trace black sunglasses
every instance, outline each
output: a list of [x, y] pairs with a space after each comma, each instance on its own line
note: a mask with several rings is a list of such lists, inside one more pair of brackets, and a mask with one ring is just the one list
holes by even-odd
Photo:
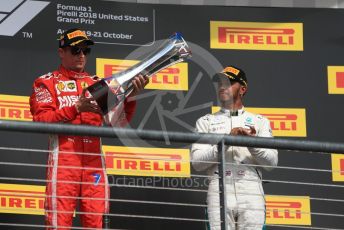
[[84, 55], [86, 55], [90, 54], [91, 50], [92, 49], [88, 47], [80, 48], [82, 47], [72, 46], [74, 47], [70, 47], [71, 54], [74, 55], [79, 55], [82, 51]]

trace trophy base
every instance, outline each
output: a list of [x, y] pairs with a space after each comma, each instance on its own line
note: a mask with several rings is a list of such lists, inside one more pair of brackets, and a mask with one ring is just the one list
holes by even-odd
[[100, 108], [104, 116], [105, 115], [111, 110], [111, 109], [117, 105], [120, 101], [118, 98], [118, 95], [114, 94], [113, 92], [103, 78], [102, 80], [88, 87], [87, 89], [92, 96], [95, 100]]

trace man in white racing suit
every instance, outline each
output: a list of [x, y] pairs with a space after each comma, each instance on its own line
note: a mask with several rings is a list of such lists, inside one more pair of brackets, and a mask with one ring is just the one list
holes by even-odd
[[[226, 188], [226, 200], [227, 208], [225, 212], [229, 230], [254, 230], [263, 229], [265, 221], [265, 205], [264, 192], [262, 186], [262, 181], [261, 166], [277, 166], [278, 158], [278, 154], [277, 150], [272, 149], [226, 146], [225, 150], [226, 176], [225, 180]], [[208, 114], [198, 119], [196, 123], [196, 132], [265, 137], [272, 137], [269, 120], [265, 117], [248, 112], [243, 106], [243, 97], [247, 90], [247, 79], [244, 71], [234, 66], [230, 66], [225, 68], [222, 72], [215, 75], [214, 80], [218, 82], [218, 95], [221, 106], [221, 110], [214, 114]], [[198, 171], [206, 170], [210, 177], [207, 199], [208, 207], [208, 217], [211, 230], [221, 229], [219, 195], [218, 154], [217, 145], [202, 144], [194, 143], [191, 150], [192, 166]], [[269, 171], [273, 167], [264, 167]]]

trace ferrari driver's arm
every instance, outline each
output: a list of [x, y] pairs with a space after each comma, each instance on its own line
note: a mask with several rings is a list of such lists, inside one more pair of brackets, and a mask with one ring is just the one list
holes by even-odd
[[30, 97], [30, 104], [31, 112], [33, 116], [33, 120], [39, 122], [64, 122], [69, 121], [75, 119], [78, 113], [76, 107], [73, 105], [64, 107], [60, 109], [57, 106], [56, 98], [54, 94], [54, 87], [53, 83], [50, 79], [38, 78], [33, 85], [33, 91]]

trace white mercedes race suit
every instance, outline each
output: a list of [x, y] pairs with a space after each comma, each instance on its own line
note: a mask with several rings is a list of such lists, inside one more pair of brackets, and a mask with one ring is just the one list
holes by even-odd
[[[277, 150], [271, 149], [226, 146], [225, 150], [226, 170], [226, 188], [227, 204], [226, 217], [228, 221], [228, 229], [234, 230], [257, 230], [263, 228], [265, 220], [265, 202], [261, 179], [261, 172], [260, 167], [249, 166], [244, 164], [276, 166], [278, 161], [278, 154]], [[253, 126], [256, 131], [256, 136], [263, 137], [272, 137], [269, 120], [262, 116], [245, 111], [243, 107], [236, 115], [230, 115], [229, 110], [221, 109], [218, 113], [205, 115], [196, 121], [196, 132], [203, 133], [229, 134], [232, 128]], [[208, 206], [208, 214], [210, 226], [212, 230], [220, 229], [220, 211], [218, 181], [218, 156], [217, 145], [201, 144], [194, 143], [192, 146], [191, 154], [193, 167], [198, 171], [207, 170], [210, 177], [207, 200]], [[268, 170], [272, 168], [264, 168]]]

